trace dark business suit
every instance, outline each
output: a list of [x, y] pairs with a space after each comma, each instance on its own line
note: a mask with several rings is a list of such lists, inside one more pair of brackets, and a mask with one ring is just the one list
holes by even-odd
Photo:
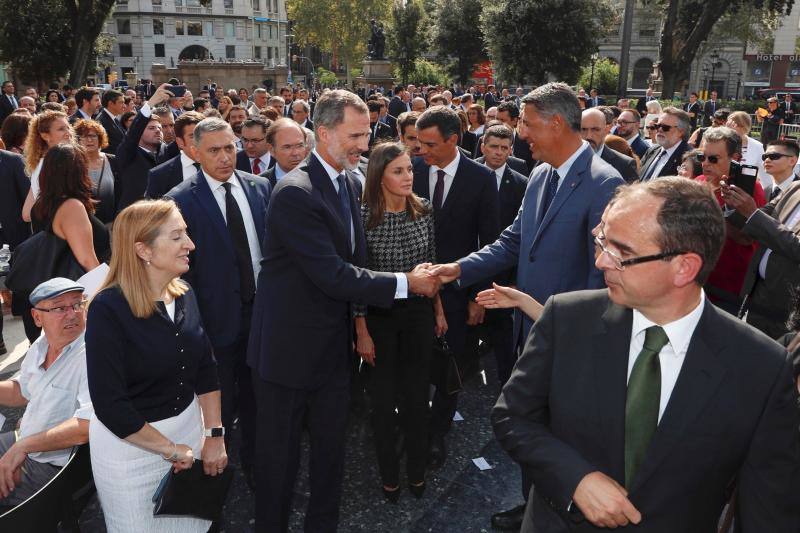
[[[499, 233], [497, 188], [494, 176], [489, 169], [461, 155], [452, 184], [440, 208], [434, 208], [436, 246], [436, 258], [439, 263], [448, 263], [462, 257], [495, 240]], [[467, 310], [468, 302], [477, 292], [488, 284], [488, 279], [479, 287], [470, 287], [465, 290], [451, 286], [446, 286], [440, 294], [449, 330], [445, 336], [449, 345], [457, 356], [462, 357], [466, 355]], [[432, 408], [431, 434], [441, 436], [449, 430], [457, 403], [457, 394], [447, 395], [444, 375], [432, 375], [432, 382], [436, 387]], [[430, 167], [419, 157], [413, 160], [414, 173], [413, 190], [415, 194], [432, 201], [429, 183]]]
[[393, 139], [397, 139], [399, 134], [397, 128], [397, 120], [395, 116], [389, 114], [380, 119], [385, 125], [389, 126]]
[[[715, 531], [733, 479], [738, 479], [738, 520], [743, 532], [797, 531], [800, 513], [797, 485], [800, 450], [796, 397], [790, 365], [783, 348], [706, 301], [671, 396], [644, 458], [628, 490], [629, 501], [642, 513], [641, 525], [623, 528], [650, 533], [695, 533]], [[532, 474], [535, 487], [528, 500], [522, 532], [556, 533], [605, 531], [581, 519], [580, 511], [566, 512], [578, 483], [590, 472], [599, 471], [624, 485], [626, 475], [624, 462], [626, 385], [632, 326], [632, 310], [610, 302], [606, 290], [557, 294], [548, 302], [491, 414], [494, 430], [502, 447]]]
[[274, 165], [265, 171], [260, 174], [260, 176], [265, 178], [269, 181], [273, 188], [276, 186], [277, 182], [275, 166]]
[[[79, 120], [88, 120], [81, 112], [80, 110], [77, 110], [74, 114], [69, 117], [68, 120], [71, 125], [73, 125]], [[88, 118], [93, 120], [93, 117]]]
[[636, 161], [632, 158], [626, 155], [620, 153], [605, 145], [600, 155], [600, 157], [617, 170], [626, 182], [630, 183], [639, 179], [639, 175], [637, 170]]
[[632, 149], [640, 159], [641, 160], [651, 146], [645, 141], [637, 134], [633, 141], [630, 145]]
[[486, 110], [497, 105], [498, 104], [498, 100], [494, 93], [487, 91], [483, 98], [484, 98], [484, 106]]
[[477, 153], [477, 144], [478, 136], [471, 132], [465, 130], [461, 135], [459, 146], [465, 150], [470, 154], [470, 158], [474, 158], [473, 154]]
[[151, 119], [138, 112], [122, 142], [117, 149], [115, 160], [118, 171], [116, 175], [115, 192], [117, 212], [143, 198], [146, 193], [149, 170], [169, 159], [168, 145], [162, 143], [156, 153], [147, 152], [139, 146], [139, 140]]
[[395, 117], [399, 117], [403, 113], [410, 111], [410, 105], [406, 104], [402, 100], [399, 96], [395, 96], [389, 101], [388, 112], [389, 114]]
[[602, 106], [606, 104], [606, 100], [603, 98], [598, 96], [596, 97], [588, 97], [587, 100], [587, 108]]
[[[682, 157], [684, 153], [690, 147], [686, 141], [680, 141], [680, 144], [660, 170], [657, 175], [650, 176], [650, 179], [662, 176], [675, 176], [681, 163]], [[650, 165], [655, 164], [656, 160], [663, 149], [660, 145], [656, 144], [650, 148], [642, 159], [640, 175], [643, 179], [650, 174]]]
[[123, 128], [116, 118], [111, 118], [105, 110], [102, 109], [97, 120], [102, 125], [106, 132], [108, 137], [108, 146], [101, 151], [111, 154], [115, 154], [118, 147], [122, 142], [126, 133]]
[[709, 127], [712, 121], [714, 113], [720, 108], [718, 101], [713, 101], [709, 100], [704, 103], [703, 108], [703, 121], [702, 123], [704, 127]]
[[182, 163], [180, 155], [179, 155], [153, 168], [148, 171], [148, 178], [145, 196], [151, 199], [157, 199], [163, 197], [173, 188], [180, 184], [184, 181]]
[[693, 132], [697, 127], [697, 122], [702, 110], [701, 105], [697, 100], [693, 103], [687, 103], [684, 107], [685, 111], [690, 114], [690, 128]]
[[[530, 174], [527, 170], [527, 165], [524, 160], [518, 158], [513, 156], [509, 156], [506, 163], [511, 169], [525, 177], [527, 182], [527, 176]], [[482, 156], [475, 159], [475, 163], [476, 162], [480, 164], [485, 164], [485, 158], [486, 157]]]
[[352, 355], [353, 329], [351, 302], [387, 307], [393, 303], [397, 283], [394, 274], [372, 272], [359, 267], [366, 261], [366, 243], [356, 198], [360, 192], [359, 181], [347, 175], [354, 244], [354, 249], [342, 216], [336, 189], [316, 155], [312, 154], [308, 161], [282, 178], [273, 192], [267, 213], [262, 269], [259, 277], [248, 351], [248, 364], [252, 368], [258, 405], [256, 461], [256, 531], [270, 532], [287, 531], [294, 482], [299, 462], [299, 449], [304, 417], [310, 430], [311, 451], [310, 474], [312, 494], [306, 514], [305, 531], [334, 532], [337, 523], [343, 471], [344, 433], [348, 401], [349, 362]]
[[378, 142], [392, 139], [393, 137], [392, 129], [388, 125], [379, 121], [373, 124], [370, 124], [370, 131], [369, 145], [370, 149]]
[[13, 113], [14, 110], [19, 107], [19, 102], [15, 95], [11, 95], [13, 100], [16, 105], [16, 107], [12, 104], [11, 100], [9, 100], [8, 96], [4, 94], [0, 94], [0, 127], [7, 116]]
[[30, 181], [25, 172], [23, 156], [4, 150], [0, 150], [0, 244], [9, 244], [11, 250], [31, 235], [31, 224], [22, 220], [22, 208], [30, 188]]
[[[218, 370], [222, 399], [222, 424], [230, 430], [237, 413], [242, 434], [240, 451], [242, 468], [247, 472], [252, 471], [255, 440], [255, 405], [250, 370], [246, 363], [246, 356], [254, 294], [241, 294], [239, 268], [233, 242], [226, 221], [202, 171], [198, 171], [194, 177], [183, 181], [166, 195], [177, 204], [187, 225], [188, 232], [196, 247], [190, 256], [190, 269], [184, 276], [197, 294], [199, 309], [209, 338], [213, 347]], [[246, 197], [262, 254], [266, 213], [272, 188], [266, 179], [248, 173], [236, 171], [234, 177], [241, 185]], [[245, 209], [240, 208], [245, 219]], [[226, 433], [226, 444], [230, 439]]]
[[779, 106], [783, 111], [786, 123], [794, 123], [794, 117], [797, 112], [797, 104], [793, 102], [788, 102], [784, 100], [779, 103]]
[[[742, 309], [748, 311], [747, 322], [772, 337], [776, 339], [787, 332], [785, 323], [793, 306], [793, 290], [800, 286], [800, 221], [791, 227], [786, 227], [792, 214], [800, 204], [800, 182], [796, 182], [774, 200], [755, 212], [742, 227], [743, 233], [758, 243], [758, 247], [749, 264], [741, 294], [746, 297]], [[771, 250], [767, 260], [764, 279], [759, 272], [759, 266], [767, 250]]]
[[308, 129], [312, 131], [314, 131], [314, 124], [312, 120], [308, 119], [306, 119], [304, 123], [301, 126]]
[[[242, 150], [242, 151], [237, 152], [236, 161], [236, 169], [243, 172], [252, 173], [252, 167], [249, 156], [247, 155], [246, 151]], [[267, 164], [267, 168], [271, 168], [275, 165], [276, 159], [270, 155], [269, 163]], [[264, 154], [261, 159], [262, 174], [265, 169], [263, 169], [265, 163], [263, 159], [267, 154]]]

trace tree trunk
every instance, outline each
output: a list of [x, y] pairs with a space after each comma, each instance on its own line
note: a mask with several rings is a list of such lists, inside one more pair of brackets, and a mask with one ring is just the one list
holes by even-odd
[[92, 42], [87, 40], [89, 36], [83, 33], [74, 32], [75, 38], [73, 42], [73, 55], [71, 63], [69, 83], [74, 87], [84, 86], [86, 77], [89, 59], [91, 54], [92, 46]]

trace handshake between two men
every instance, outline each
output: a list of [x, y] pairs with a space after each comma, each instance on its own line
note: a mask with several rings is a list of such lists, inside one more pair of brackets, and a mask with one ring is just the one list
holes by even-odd
[[430, 263], [423, 263], [418, 265], [410, 272], [406, 273], [408, 284], [408, 290], [412, 293], [428, 297], [434, 297], [438, 292], [442, 285], [456, 280], [460, 275], [460, 266], [456, 263], [434, 265]]

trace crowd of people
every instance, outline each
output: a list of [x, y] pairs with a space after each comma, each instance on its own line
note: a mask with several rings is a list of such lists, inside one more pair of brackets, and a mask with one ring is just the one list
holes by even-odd
[[21, 316], [31, 344], [19, 374], [0, 384], [0, 405], [27, 406], [18, 431], [0, 435], [0, 507], [21, 504], [66, 463], [70, 447], [89, 441], [94, 478], [108, 531], [206, 531], [219, 525], [191, 516], [154, 517], [152, 496], [165, 472], [187, 470], [199, 459], [207, 476], [226, 471], [232, 433], [239, 432], [238, 463], [255, 500], [255, 529], [264, 532], [288, 531], [303, 433], [310, 435], [310, 494], [304, 530], [323, 533], [337, 530], [344, 472], [345, 432], [351, 402], [367, 396], [379, 473], [375, 488], [394, 504], [406, 489], [424, 499], [427, 473], [444, 465], [460, 392], [450, 384], [453, 367], [492, 350], [502, 391], [490, 417], [499, 443], [521, 467], [523, 504], [491, 516], [492, 526], [508, 531], [585, 531], [638, 523], [643, 531], [714, 531], [726, 508], [740, 531], [799, 531], [797, 483], [800, 472], [798, 318], [800, 314], [800, 192], [797, 141], [771, 137], [768, 125], [786, 114], [772, 101], [759, 140], [751, 136], [751, 115], [719, 108], [716, 99], [663, 108], [653, 94], [607, 106], [599, 95], [553, 82], [526, 92], [406, 86], [355, 92], [282, 87], [277, 94], [211, 85], [176, 97], [177, 79], [157, 87], [147, 80], [132, 91], [65, 88], [17, 99], [12, 82], [3, 83], [0, 99], [0, 236], [15, 252], [40, 233], [62, 244], [79, 273], [108, 262], [109, 271], [97, 293], [86, 296], [76, 277], [53, 271], [36, 286], [14, 288], [12, 311]]

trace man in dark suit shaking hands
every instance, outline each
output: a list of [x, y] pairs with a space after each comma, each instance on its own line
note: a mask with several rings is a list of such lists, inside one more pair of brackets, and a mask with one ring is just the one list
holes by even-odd
[[300, 439], [305, 419], [311, 436], [310, 484], [311, 496], [305, 518], [306, 532], [334, 532], [337, 526], [342, 487], [345, 421], [347, 416], [350, 367], [353, 338], [352, 303], [389, 307], [395, 298], [405, 298], [410, 292], [432, 296], [440, 286], [422, 265], [409, 273], [378, 273], [358, 267], [366, 262], [366, 243], [359, 208], [360, 184], [348, 171], [356, 168], [371, 136], [368, 107], [354, 93], [338, 90], [325, 93], [316, 103], [314, 116], [316, 145], [307, 162], [285, 175], [273, 191], [266, 217], [263, 260], [259, 277], [248, 352], [248, 363], [252, 369], [257, 402], [256, 491], [256, 532], [287, 532], [294, 483], [299, 463]]
[[796, 531], [800, 518], [800, 495], [796, 489], [800, 463], [797, 400], [791, 365], [783, 348], [759, 332], [718, 309], [705, 298], [702, 286], [721, 251], [725, 234], [723, 216], [714, 197], [703, 184], [680, 178], [666, 178], [623, 187], [609, 205], [595, 231], [598, 265], [609, 289], [561, 294], [550, 299], [530, 335], [523, 352], [491, 415], [494, 431], [503, 448], [532, 472], [535, 488], [529, 498], [522, 532], [589, 532], [637, 523], [636, 532], [715, 532], [733, 481], [737, 484], [737, 521], [741, 531]]
[[166, 195], [174, 200], [181, 211], [196, 249], [190, 257], [191, 267], [185, 277], [195, 290], [206, 331], [213, 347], [218, 370], [222, 400], [222, 422], [227, 432], [225, 438], [227, 444], [237, 411], [241, 430], [241, 466], [248, 484], [253, 488], [253, 454], [255, 439], [255, 407], [250, 370], [246, 363], [246, 352], [257, 279], [263, 254], [263, 242], [266, 212], [271, 190], [267, 179], [235, 169], [236, 152], [234, 132], [224, 120], [209, 118], [196, 123], [193, 133], [192, 155], [202, 168]]

